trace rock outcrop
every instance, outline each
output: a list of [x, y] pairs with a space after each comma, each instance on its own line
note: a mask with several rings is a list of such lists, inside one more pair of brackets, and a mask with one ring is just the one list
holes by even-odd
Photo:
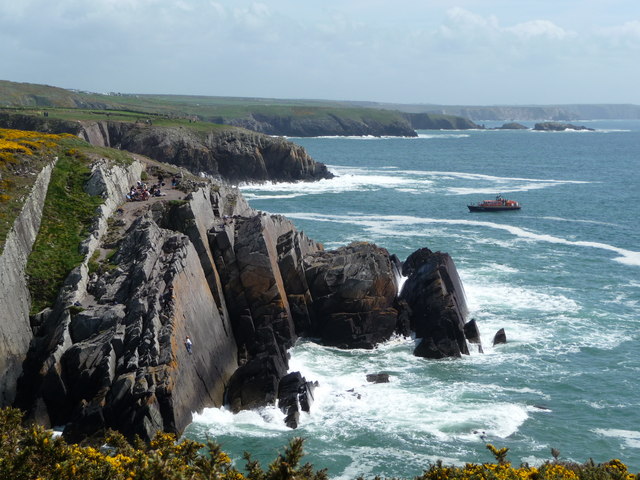
[[286, 414], [285, 423], [289, 428], [297, 428], [301, 411], [309, 413], [314, 399], [313, 394], [318, 382], [309, 382], [298, 372], [293, 372], [283, 377], [279, 383], [278, 392], [278, 407]]
[[594, 129], [583, 126], [579, 126], [567, 123], [553, 122], [543, 122], [535, 124], [533, 129], [539, 131], [559, 131], [572, 130], [583, 131], [594, 131]]
[[375, 115], [367, 115], [366, 110], [362, 116], [354, 118], [339, 114], [339, 111], [335, 113], [319, 113], [312, 115], [279, 115], [254, 112], [243, 118], [232, 119], [227, 121], [221, 118], [223, 122], [250, 130], [271, 135], [281, 135], [293, 137], [330, 136], [392, 136], [413, 137], [417, 135], [410, 123], [401, 115], [394, 116], [389, 113], [384, 121], [379, 120]]
[[506, 332], [505, 332], [504, 328], [502, 328], [498, 330], [494, 336], [493, 340], [493, 344], [494, 346], [500, 344], [506, 344], [507, 342]]
[[243, 182], [288, 181], [312, 181], [333, 177], [324, 164], [314, 161], [303, 148], [283, 138], [277, 138], [237, 128], [212, 125], [210, 129], [177, 127], [161, 127], [142, 122], [135, 123], [104, 121], [66, 121], [40, 116], [0, 112], [0, 127], [39, 131], [47, 133], [69, 133], [79, 136], [93, 145], [117, 148], [144, 155], [156, 160], [182, 167], [197, 174], [201, 173], [234, 183]]
[[[171, 217], [172, 222], [196, 227], [188, 234], [196, 236], [198, 223], [181, 218], [174, 205], [167, 204], [138, 218], [123, 236], [108, 267], [98, 273], [89, 273], [85, 263], [71, 273], [55, 305], [38, 316], [38, 326], [19, 386], [17, 405], [28, 411], [30, 417], [46, 425], [66, 425], [65, 434], [73, 440], [114, 427], [131, 437], [135, 434], [148, 439], [158, 430], [181, 432], [191, 419], [191, 413], [207, 405], [222, 405], [225, 384], [237, 366], [236, 344], [225, 311], [217, 302], [201, 258], [206, 252], [198, 250], [207, 245], [206, 236], [195, 243], [185, 233], [165, 229], [160, 226], [165, 218]], [[185, 210], [192, 213], [207, 196], [202, 191], [199, 200], [194, 193]], [[192, 354], [188, 353], [181, 342], [188, 334], [196, 340]], [[121, 182], [125, 189], [132, 179], [122, 175]], [[100, 232], [96, 230], [91, 238], [101, 238]], [[87, 246], [87, 258], [92, 255], [92, 247]], [[95, 184], [107, 185], [113, 182], [103, 181]]]
[[180, 127], [158, 127], [143, 123], [129, 124], [114, 122], [88, 124], [79, 135], [92, 143], [102, 138], [105, 146], [114, 146], [132, 152], [145, 155], [160, 161], [183, 167], [194, 173], [202, 173], [223, 179], [232, 183], [258, 181], [309, 181], [333, 177], [325, 165], [314, 161], [303, 148], [283, 138], [276, 138], [235, 128], [215, 129], [203, 134], [197, 130]]
[[529, 129], [526, 126], [516, 122], [509, 122], [504, 124], [498, 129], [509, 130], [516, 130]]
[[403, 274], [408, 277], [403, 286], [401, 296], [409, 305], [411, 312], [410, 317], [411, 327], [420, 341], [414, 351], [414, 355], [430, 358], [458, 357], [469, 352], [464, 331], [464, 327], [467, 310], [463, 287], [451, 258], [447, 253], [435, 252], [423, 248], [410, 255], [403, 266]]
[[412, 127], [416, 129], [439, 130], [452, 130], [475, 129], [479, 129], [483, 127], [466, 118], [460, 116], [429, 113], [405, 113]]
[[398, 314], [396, 299], [398, 287], [390, 257], [386, 250], [368, 243], [355, 243], [330, 252], [320, 252], [309, 256], [305, 259], [306, 267], [306, 276], [313, 302], [311, 314], [311, 327], [307, 333], [311, 337], [319, 338], [322, 343], [345, 348], [372, 348], [379, 343], [390, 338], [397, 328]]
[[[65, 436], [74, 441], [114, 428], [127, 435], [150, 439], [157, 430], [180, 433], [191, 420], [191, 413], [207, 406], [227, 405], [234, 411], [277, 403], [286, 415], [286, 423], [294, 429], [313, 401], [314, 381], [289, 370], [287, 351], [301, 335], [341, 348], [371, 348], [395, 334], [414, 331], [421, 340], [415, 354], [435, 358], [467, 354], [464, 323], [466, 308], [463, 289], [450, 256], [421, 248], [403, 264], [385, 249], [361, 241], [329, 252], [294, 227], [285, 217], [253, 211], [235, 188], [206, 181], [193, 183], [191, 193], [174, 198], [121, 204], [129, 186], [141, 178], [144, 159], [123, 166], [97, 158], [86, 189], [104, 198], [90, 234], [80, 247], [85, 260], [69, 274], [54, 305], [28, 319], [28, 291], [18, 320], [2, 332], [6, 344], [13, 336], [14, 326], [24, 334], [11, 366], [25, 360], [17, 389], [10, 390], [21, 370], [14, 368], [2, 377], [3, 399], [13, 402], [28, 412], [29, 418], [45, 425], [65, 425]], [[400, 273], [408, 277], [400, 299], [397, 295]], [[378, 383], [389, 379], [383, 372], [367, 379]], [[469, 341], [479, 334], [467, 325]], [[36, 214], [20, 220], [31, 226]], [[188, 349], [184, 342], [187, 334], [194, 342]], [[126, 211], [136, 213], [125, 220]]]

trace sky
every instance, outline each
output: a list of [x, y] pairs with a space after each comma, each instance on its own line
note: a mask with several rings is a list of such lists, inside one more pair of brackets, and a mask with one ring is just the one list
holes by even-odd
[[39, 83], [94, 92], [149, 93], [278, 98], [345, 100], [454, 105], [537, 105], [583, 103], [640, 103], [640, 0], [277, 0], [267, 1], [233, 0], [0, 0], [0, 79], [20, 82]]

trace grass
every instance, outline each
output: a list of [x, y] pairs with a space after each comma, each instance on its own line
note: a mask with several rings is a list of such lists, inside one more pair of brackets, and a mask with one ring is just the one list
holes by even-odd
[[21, 111], [33, 110], [41, 115], [46, 110], [51, 117], [66, 120], [91, 120], [108, 119], [116, 121], [151, 121], [153, 125], [174, 126], [178, 124], [198, 126], [201, 122], [189, 123], [189, 118], [198, 117], [208, 123], [222, 123], [234, 119], [245, 118], [252, 114], [260, 114], [279, 117], [306, 118], [324, 118], [331, 116], [355, 120], [367, 119], [382, 122], [392, 122], [401, 118], [401, 114], [397, 111], [359, 106], [349, 102], [314, 100], [295, 100], [252, 98], [178, 95], [122, 94], [102, 94], [72, 91], [43, 85], [24, 84], [0, 81], [0, 106], [17, 108]]
[[77, 149], [68, 149], [62, 153], [53, 172], [46, 199], [41, 226], [26, 268], [29, 288], [32, 296], [32, 312], [35, 313], [54, 303], [59, 290], [69, 272], [83, 261], [84, 257], [79, 251], [80, 244], [86, 237], [98, 207], [103, 201], [102, 197], [88, 195], [83, 188], [90, 174], [89, 162], [87, 156]]

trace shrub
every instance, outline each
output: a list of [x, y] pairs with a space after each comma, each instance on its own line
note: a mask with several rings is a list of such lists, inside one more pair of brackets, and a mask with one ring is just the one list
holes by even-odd
[[137, 439], [132, 446], [120, 433], [111, 431], [107, 434], [105, 447], [98, 449], [94, 447], [67, 444], [61, 437], [53, 438], [51, 433], [39, 426], [22, 426], [22, 412], [16, 409], [7, 408], [0, 410], [0, 478], [15, 480], [39, 479], [62, 480], [203, 480], [207, 479], [226, 480], [327, 480], [325, 470], [315, 472], [309, 464], [298, 466], [303, 454], [301, 439], [294, 439], [286, 450], [271, 464], [266, 472], [247, 455], [248, 460], [246, 477], [233, 466], [230, 459], [214, 441], [208, 441], [206, 445], [190, 440], [177, 441], [175, 435], [159, 432], [148, 445]]

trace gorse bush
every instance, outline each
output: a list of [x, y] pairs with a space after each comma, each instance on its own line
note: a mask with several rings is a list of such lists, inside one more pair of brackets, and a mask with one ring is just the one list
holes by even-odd
[[592, 461], [582, 464], [567, 462], [561, 462], [557, 460], [558, 452], [553, 448], [552, 453], [556, 460], [552, 462], [547, 462], [535, 468], [526, 464], [514, 468], [507, 459], [508, 448], [499, 448], [487, 443], [487, 449], [491, 451], [497, 463], [467, 464], [463, 467], [444, 466], [440, 461], [433, 465], [415, 480], [638, 480], [638, 476], [629, 472], [626, 466], [619, 460], [615, 459], [605, 463], [597, 465]]
[[55, 147], [60, 139], [65, 137], [61, 135], [47, 134], [36, 132], [7, 129], [0, 129], [0, 167], [17, 162], [17, 156], [24, 155], [30, 156], [36, 152], [40, 152]]
[[[148, 445], [138, 439], [131, 444], [119, 433], [111, 432], [107, 435], [104, 446], [100, 448], [67, 444], [61, 437], [53, 438], [50, 432], [39, 426], [23, 426], [21, 411], [7, 408], [0, 410], [0, 479], [7, 480], [238, 480], [328, 480], [327, 470], [316, 470], [308, 463], [301, 465], [303, 454], [303, 439], [295, 438], [265, 470], [245, 452], [245, 474], [236, 469], [227, 454], [212, 440], [204, 444], [190, 440], [177, 441], [174, 434], [158, 433]], [[496, 463], [468, 464], [461, 467], [444, 465], [440, 462], [435, 463], [413, 480], [639, 480], [637, 475], [631, 474], [619, 459], [596, 465], [593, 461], [581, 464], [553, 461], [534, 468], [524, 464], [514, 468], [506, 459], [507, 448], [498, 449], [489, 444], [488, 447], [496, 459]]]
[[174, 434], [158, 433], [148, 445], [141, 441], [130, 444], [120, 433], [110, 432], [105, 439], [105, 446], [99, 449], [93, 447], [67, 444], [61, 437], [53, 438], [50, 432], [39, 426], [22, 426], [22, 412], [16, 409], [7, 408], [0, 410], [0, 479], [7, 480], [128, 480], [212, 480], [327, 480], [325, 470], [315, 471], [310, 464], [299, 465], [303, 452], [301, 439], [294, 439], [284, 453], [271, 463], [266, 471], [247, 454], [247, 476], [240, 473], [232, 464], [230, 459], [215, 442], [210, 441], [205, 444], [186, 439], [178, 442]]

